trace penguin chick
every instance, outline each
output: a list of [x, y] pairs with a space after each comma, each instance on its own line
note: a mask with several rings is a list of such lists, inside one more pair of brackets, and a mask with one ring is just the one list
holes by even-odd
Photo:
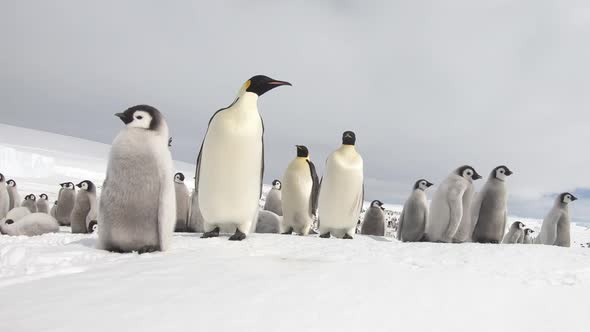
[[[169, 132], [165, 119], [156, 108], [146, 105], [138, 105], [128, 109], [124, 112], [115, 114], [125, 125], [113, 142], [109, 156], [106, 178], [103, 185], [99, 202], [98, 225], [98, 237], [101, 248], [112, 251], [123, 252], [137, 251], [141, 253], [159, 250], [164, 251], [169, 249], [176, 220], [175, 193], [173, 179], [173, 164], [168, 144]], [[58, 208], [63, 204], [60, 198]]]
[[19, 207], [21, 203], [21, 199], [20, 195], [18, 191], [17, 185], [15, 181], [11, 179], [6, 182], [7, 186], [7, 189], [9, 197], [9, 211], [15, 208], [15, 207]]
[[570, 247], [571, 243], [570, 234], [570, 225], [569, 204], [579, 199], [572, 194], [567, 192], [563, 192], [557, 197], [552, 208], [544, 219], [542, 225], [540, 233], [535, 239], [535, 243], [548, 245], [552, 245], [566, 247]]
[[49, 213], [52, 217], [56, 218], [56, 213], [58, 201], [56, 200], [53, 205], [50, 210], [50, 213]]
[[70, 216], [75, 204], [76, 196], [76, 192], [74, 183], [70, 182], [60, 183], [61, 188], [59, 191], [58, 198], [59, 204], [56, 210], [56, 218], [61, 226], [70, 226]]
[[375, 200], [371, 202], [370, 206], [365, 213], [360, 232], [361, 234], [366, 235], [385, 236], [385, 217], [383, 204], [380, 200]]
[[527, 244], [533, 244], [534, 241], [533, 240], [532, 233], [534, 232], [532, 229], [528, 228], [527, 227], [524, 231], [524, 237], [522, 242], [520, 243]]
[[28, 194], [30, 195], [26, 195], [21, 205], [22, 207], [26, 207], [27, 208], [33, 213], [37, 212], [36, 200], [36, 196], [33, 194]]
[[486, 243], [500, 243], [504, 235], [507, 219], [507, 198], [506, 183], [507, 177], [514, 173], [506, 166], [502, 165], [493, 169], [481, 191], [477, 194], [472, 206], [472, 224], [473, 228], [471, 230], [473, 242]]
[[4, 175], [0, 173], [0, 219], [5, 217], [9, 211], [10, 209], [10, 201], [9, 190], [7, 187], [6, 179], [5, 179]]
[[522, 222], [518, 221], [515, 221], [511, 226], [508, 232], [504, 237], [502, 241], [503, 244], [519, 244], [524, 237], [524, 230], [525, 226]]
[[36, 206], [37, 212], [42, 213], [49, 213], [49, 210], [48, 197], [46, 194], [42, 193], [39, 197], [39, 198], [36, 202]]
[[9, 212], [5, 219], [0, 220], [0, 233], [12, 236], [35, 236], [59, 231], [59, 226], [56, 219], [45, 213], [31, 213], [29, 209], [24, 207], [17, 207]]
[[414, 184], [412, 193], [405, 203], [397, 226], [397, 239], [404, 242], [416, 242], [421, 241], [423, 237], [428, 216], [428, 203], [425, 191], [434, 184], [424, 179], [420, 179]]
[[282, 209], [281, 181], [275, 179], [272, 183], [272, 188], [268, 193], [265, 200], [264, 210], [271, 211], [280, 216], [284, 215], [283, 214]]
[[78, 194], [77, 192], [75, 203], [70, 216], [71, 228], [72, 233], [91, 233], [91, 229], [88, 228], [91, 221], [96, 221], [97, 213], [96, 188], [93, 182], [88, 180], [85, 180], [76, 185], [79, 189]]
[[473, 181], [482, 178], [471, 166], [465, 165], [454, 170], [440, 185], [434, 194], [431, 204], [425, 229], [426, 240], [432, 242], [452, 242], [463, 219], [463, 215], [469, 211], [464, 209], [469, 203], [473, 189]]
[[175, 232], [184, 232], [188, 231], [189, 213], [189, 192], [188, 188], [184, 182], [185, 178], [184, 174], [179, 172], [174, 175], [174, 182], [176, 201], [176, 221]]

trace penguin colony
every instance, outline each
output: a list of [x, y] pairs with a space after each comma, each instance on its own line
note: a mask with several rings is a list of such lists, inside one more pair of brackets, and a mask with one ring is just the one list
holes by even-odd
[[[350, 130], [342, 133], [341, 144], [326, 160], [323, 178], [319, 178], [306, 145], [296, 145], [296, 157], [288, 164], [281, 180], [275, 179], [261, 211], [258, 205], [261, 197], [264, 172], [264, 124], [257, 105], [259, 97], [275, 88], [292, 84], [259, 74], [246, 81], [240, 88], [234, 101], [212, 115], [197, 156], [194, 191], [190, 193], [182, 173], [174, 173], [170, 149], [173, 141], [164, 117], [160, 111], [150, 105], [137, 105], [115, 115], [125, 124], [112, 143], [106, 177], [98, 200], [94, 182], [85, 179], [76, 186], [71, 182], [61, 183], [57, 199], [50, 209], [48, 194], [28, 194], [21, 203], [16, 180], [7, 180], [0, 172], [0, 232], [4, 234], [33, 236], [59, 231], [59, 226], [71, 226], [71, 233], [97, 233], [101, 249], [118, 252], [148, 252], [169, 250], [173, 232], [201, 232], [203, 238], [219, 237], [221, 233], [230, 233], [229, 240], [242, 241], [251, 232], [307, 235], [318, 230], [321, 238], [352, 239], [356, 232], [364, 199], [363, 159], [356, 149], [356, 134]], [[578, 198], [568, 192], [560, 194], [544, 220], [538, 237], [533, 237], [533, 231], [519, 221], [514, 222], [505, 234], [507, 218], [507, 196], [506, 181], [513, 173], [507, 166], [501, 165], [493, 169], [480, 192], [474, 193], [474, 181], [482, 178], [473, 166], [465, 165], [455, 169], [437, 186], [429, 206], [426, 191], [434, 184], [425, 179], [416, 180], [402, 210], [396, 232], [397, 239], [404, 242], [415, 242], [541, 244], [567, 247], [571, 246], [569, 205]], [[359, 233], [366, 235], [384, 236], [386, 227], [383, 203], [374, 199], [365, 214]]]

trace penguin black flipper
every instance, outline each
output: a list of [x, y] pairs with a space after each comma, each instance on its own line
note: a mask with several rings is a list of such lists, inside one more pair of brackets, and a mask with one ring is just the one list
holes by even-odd
[[195, 178], [195, 189], [198, 188], [199, 177], [200, 173], [200, 164], [202, 156], [202, 152], [205, 139], [207, 136], [208, 130], [211, 123], [216, 115], [222, 111], [223, 111], [233, 106], [239, 99], [239, 97], [238, 97], [228, 106], [224, 108], [218, 110], [213, 114], [208, 123], [207, 131], [206, 132], [203, 138], [199, 152], [196, 163]]
[[263, 197], [262, 196], [262, 192], [263, 180], [265, 164], [264, 163], [264, 130], [265, 132], [264, 122], [261, 116], [260, 117], [262, 128], [262, 133], [261, 137], [262, 143], [261, 164], [260, 177], [260, 187], [259, 198]]
[[308, 166], [309, 166], [312, 179], [312, 190], [310, 198], [310, 210], [311, 215], [316, 216], [317, 214], [318, 203], [319, 191], [319, 187], [320, 183], [318, 177], [315, 167], [315, 165], [309, 160], [307, 160]]

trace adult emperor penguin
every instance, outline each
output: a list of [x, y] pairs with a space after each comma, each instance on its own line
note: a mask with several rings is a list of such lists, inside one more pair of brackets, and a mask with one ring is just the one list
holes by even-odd
[[361, 234], [366, 235], [385, 236], [385, 217], [383, 204], [380, 200], [375, 200], [371, 202], [369, 207], [365, 213], [360, 232]]
[[187, 227], [189, 232], [195, 232], [200, 233], [204, 232], [204, 223], [202, 214], [199, 206], [198, 197], [198, 193], [196, 189], [192, 192], [190, 200], [191, 200], [190, 215]]
[[309, 158], [309, 151], [307, 147], [302, 145], [296, 145], [297, 156], [288, 166], [283, 176], [282, 194], [283, 220], [283, 233], [290, 234], [294, 231], [298, 234], [303, 235], [309, 234], [312, 225], [317, 214], [317, 210], [319, 190], [319, 181], [315, 166]]
[[185, 183], [184, 184], [185, 177], [183, 173], [178, 172], [174, 176], [174, 182], [176, 202], [176, 222], [175, 231], [180, 232], [184, 232], [188, 231], [189, 211], [189, 191]]
[[9, 210], [11, 210], [16, 207], [19, 207], [21, 202], [21, 198], [19, 193], [18, 192], [17, 184], [16, 184], [15, 180], [10, 179], [6, 182], [8, 194], [9, 196]]
[[256, 216], [261, 195], [264, 166], [264, 143], [263, 139], [264, 129], [262, 118], [258, 111], [257, 102], [259, 97], [270, 90], [282, 85], [292, 85], [287, 82], [275, 80], [263, 75], [257, 75], [246, 81], [241, 88], [236, 99], [227, 107], [216, 112], [210, 120], [197, 160], [195, 187], [198, 193], [199, 207], [204, 219], [204, 238], [219, 236], [221, 226], [229, 226], [236, 231], [229, 240], [244, 240]]
[[282, 184], [280, 180], [275, 179], [272, 183], [272, 187], [266, 197], [265, 201], [264, 210], [271, 211], [280, 216], [284, 215], [283, 214], [282, 207], [282, 194], [281, 190], [282, 188]]
[[425, 179], [421, 179], [415, 182], [412, 193], [405, 203], [399, 219], [397, 230], [397, 239], [404, 242], [416, 242], [421, 241], [424, 235], [426, 222], [428, 217], [428, 203], [425, 191], [434, 184]]
[[70, 216], [75, 204], [76, 196], [76, 192], [74, 183], [70, 182], [60, 183], [61, 188], [58, 195], [58, 199], [59, 203], [56, 210], [56, 218], [61, 226], [70, 226]]
[[507, 201], [506, 178], [514, 173], [507, 167], [502, 165], [493, 169], [481, 191], [476, 196], [472, 205], [471, 217], [472, 227], [472, 241], [482, 243], [501, 243], [505, 231], [507, 216]]
[[578, 199], [572, 193], [564, 192], [557, 197], [552, 208], [546, 216], [543, 221], [540, 233], [535, 239], [535, 243], [548, 245], [552, 245], [566, 247], [570, 247], [571, 243], [570, 236], [570, 226], [569, 203], [570, 203]]
[[71, 228], [72, 233], [89, 233], [93, 232], [89, 228], [91, 221], [97, 221], [97, 214], [96, 188], [93, 182], [89, 180], [85, 180], [76, 185], [79, 189], [76, 198], [74, 206], [70, 216]]
[[10, 209], [10, 198], [7, 186], [6, 180], [3, 174], [0, 173], [0, 219], [5, 217], [9, 211]]
[[113, 141], [110, 153], [106, 176], [99, 201], [98, 233], [100, 246], [107, 250], [121, 252], [146, 252], [169, 249], [176, 221], [175, 192], [173, 178], [173, 165], [170, 151], [168, 147], [169, 130], [164, 117], [156, 108], [146, 105], [137, 105], [115, 115], [121, 119], [126, 126]]
[[463, 217], [467, 212], [464, 208], [471, 198], [467, 197], [472, 191], [473, 181], [482, 178], [473, 167], [466, 165], [460, 167], [455, 170], [440, 184], [435, 193], [432, 200], [425, 229], [425, 240], [432, 242], [452, 242], [456, 234]]
[[25, 207], [29, 209], [32, 213], [36, 213], [37, 211], [36, 200], [36, 196], [33, 194], [28, 194], [30, 195], [26, 195], [21, 205], [23, 207]]
[[39, 198], [36, 202], [36, 206], [37, 212], [42, 213], [49, 213], [49, 211], [48, 196], [44, 193], [42, 193], [39, 197]]
[[326, 164], [325, 170], [320, 189], [319, 200], [319, 217], [320, 223], [319, 227], [320, 237], [329, 239], [330, 235], [350, 240], [355, 232], [362, 206], [364, 195], [363, 160], [355, 148], [356, 136], [351, 130], [343, 133], [341, 147], [329, 155]]
[[527, 227], [524, 231], [524, 237], [522, 242], [520, 243], [527, 244], [533, 244], [534, 241], [533, 240], [532, 233], [534, 232], [532, 229], [528, 228]]
[[525, 233], [524, 232], [525, 226], [522, 222], [518, 221], [515, 221], [510, 227], [508, 232], [504, 237], [502, 241], [503, 244], [520, 244], [521, 242], [524, 238]]

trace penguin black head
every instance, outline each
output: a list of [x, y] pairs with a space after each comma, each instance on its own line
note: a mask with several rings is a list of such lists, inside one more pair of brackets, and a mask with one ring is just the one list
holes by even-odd
[[524, 230], [526, 226], [524, 225], [525, 224], [519, 221], [515, 221], [512, 225], [511, 227], [514, 228], [521, 229], [519, 230]]
[[534, 231], [532, 229], [528, 228], [525, 229], [525, 234], [527, 235], [531, 235]]
[[[29, 200], [36, 201], [36, 196], [33, 194], [29, 194], [31, 195], [27, 195], [28, 199]], [[27, 199], [26, 197], [25, 199]]]
[[116, 113], [115, 116], [119, 117], [128, 127], [144, 129], [149, 130], [157, 130], [160, 126], [162, 122], [162, 116], [160, 112], [155, 108], [151, 106], [147, 105], [138, 105], [132, 107], [128, 109], [122, 113]]
[[58, 201], [56, 200], [54, 203], [54, 205], [58, 206], [56, 205], [58, 205]]
[[277, 179], [276, 179], [272, 181], [272, 185], [274, 189], [280, 190], [282, 186], [282, 185], [281, 181]]
[[379, 200], [376, 200], [372, 201], [370, 206], [372, 207], [376, 207], [382, 209], [380, 210], [384, 210], [383, 203]]
[[350, 131], [345, 131], [342, 136], [342, 144], [345, 145], [355, 145], [356, 140], [356, 136], [354, 132]]
[[460, 167], [457, 170], [457, 174], [460, 176], [470, 180], [477, 180], [482, 178], [475, 170], [472, 166], [465, 165]]
[[48, 200], [48, 196], [44, 193], [42, 193], [39, 197], [41, 198], [39, 199]]
[[76, 185], [76, 186], [81, 189], [90, 192], [95, 192], [95, 186], [92, 181], [88, 180], [85, 180]]
[[561, 203], [563, 203], [567, 204], [579, 199], [572, 194], [568, 192], [563, 192], [565, 193], [561, 193], [559, 197]]
[[5, 181], [5, 178], [3, 174], [1, 172], [0, 174], [0, 183]]
[[421, 180], [416, 181], [414, 185], [414, 190], [419, 189], [425, 191], [425, 190], [433, 185], [433, 183], [429, 182], [430, 181], [423, 179], [419, 179]]
[[495, 167], [490, 175], [490, 176], [499, 180], [504, 181], [506, 177], [512, 175], [513, 173], [507, 166], [503, 165]]
[[309, 156], [309, 152], [307, 147], [302, 145], [296, 145], [297, 151], [297, 157], [301, 157], [306, 158]]
[[16, 186], [16, 182], [13, 180], [11, 179], [7, 181], [7, 185], [10, 187], [14, 187]]
[[74, 183], [70, 182], [64, 182], [66, 183], [61, 183], [60, 186], [65, 189], [75, 189], [75, 187]]
[[265, 93], [277, 87], [285, 85], [291, 86], [292, 84], [288, 82], [284, 81], [275, 80], [263, 75], [257, 75], [250, 78], [244, 85], [246, 92], [250, 92], [254, 93], [259, 96], [261, 96]]
[[185, 177], [183, 173], [179, 172], [175, 174], [174, 178], [175, 182], [182, 183], [185, 179]]
[[168, 143], [168, 147], [171, 147], [172, 145], [173, 138], [171, 137], [169, 137]]

